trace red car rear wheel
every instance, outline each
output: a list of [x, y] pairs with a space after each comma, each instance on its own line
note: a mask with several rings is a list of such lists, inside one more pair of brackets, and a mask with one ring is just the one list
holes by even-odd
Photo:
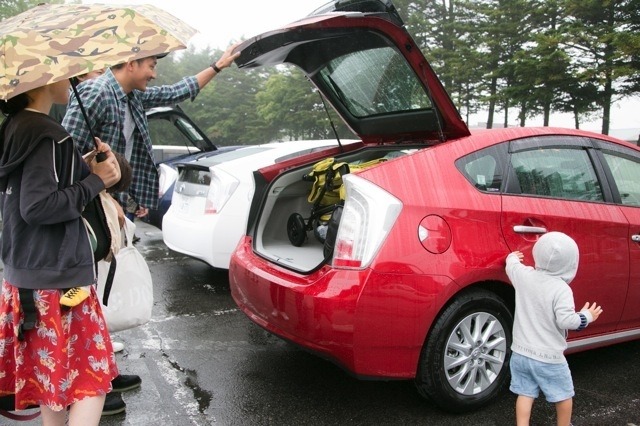
[[471, 411], [485, 405], [498, 396], [507, 387], [509, 375], [508, 363], [512, 338], [513, 315], [502, 299], [495, 294], [485, 290], [472, 290], [458, 296], [439, 316], [428, 337], [422, 350], [416, 383], [419, 392], [445, 410], [455, 412]]

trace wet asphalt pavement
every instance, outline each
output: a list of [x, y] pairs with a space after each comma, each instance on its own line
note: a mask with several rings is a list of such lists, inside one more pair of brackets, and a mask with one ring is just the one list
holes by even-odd
[[[514, 408], [515, 397], [508, 392], [496, 403], [477, 412], [460, 415], [444, 413], [418, 395], [411, 382], [359, 381], [328, 362], [274, 337], [252, 323], [237, 308], [230, 295], [226, 271], [215, 270], [203, 263], [172, 252], [163, 244], [161, 231], [144, 223], [136, 222], [141, 240], [136, 246], [146, 258], [153, 276], [155, 301], [152, 321], [144, 326], [118, 333], [115, 338], [125, 344], [125, 350], [116, 356], [122, 374], [139, 374], [143, 380], [141, 388], [122, 394], [127, 406], [126, 413], [102, 418], [102, 426], [139, 425], [185, 426], [228, 425], [515, 425]], [[640, 425], [640, 340], [568, 357], [576, 390], [573, 425]], [[555, 425], [555, 407], [539, 399], [534, 406], [532, 425]], [[0, 425], [25, 426], [39, 425], [41, 421], [15, 422], [0, 417]]]

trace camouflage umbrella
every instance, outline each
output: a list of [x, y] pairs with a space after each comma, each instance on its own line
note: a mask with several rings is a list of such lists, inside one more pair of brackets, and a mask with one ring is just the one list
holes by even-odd
[[136, 59], [163, 54], [186, 47], [188, 41], [197, 31], [158, 7], [147, 5], [122, 6], [98, 4], [85, 5], [79, 4], [40, 4], [32, 9], [0, 22], [0, 99], [5, 100], [32, 89], [92, 71]]

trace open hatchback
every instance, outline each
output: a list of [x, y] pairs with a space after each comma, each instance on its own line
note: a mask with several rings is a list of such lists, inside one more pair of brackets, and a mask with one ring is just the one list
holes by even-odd
[[[365, 168], [419, 149], [468, 136], [469, 131], [439, 80], [405, 28], [391, 1], [362, 1], [341, 1], [329, 4], [308, 17], [279, 29], [265, 33], [248, 40], [240, 46], [241, 55], [235, 62], [241, 68], [289, 64], [300, 68], [363, 143], [364, 147], [344, 147], [341, 154], [331, 156], [336, 161], [327, 171], [329, 179], [310, 174], [308, 168], [301, 168], [279, 181], [278, 188], [285, 184], [287, 189], [283, 194], [271, 194], [255, 226], [255, 250], [262, 256], [299, 272], [307, 272], [322, 266], [332, 249], [325, 246], [324, 235], [335, 204], [323, 191], [339, 191], [341, 178], [334, 183], [331, 176]], [[273, 177], [302, 163], [290, 162], [261, 170], [256, 176], [256, 185], [268, 185]], [[309, 193], [315, 191], [318, 199], [309, 204]], [[317, 233], [322, 234], [320, 238], [306, 238]], [[330, 233], [330, 243], [336, 239]]]

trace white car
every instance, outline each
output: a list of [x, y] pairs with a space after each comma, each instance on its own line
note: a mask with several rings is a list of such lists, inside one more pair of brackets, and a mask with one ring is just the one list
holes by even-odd
[[[280, 163], [303, 156], [308, 156], [312, 162], [314, 157], [319, 159], [340, 153], [340, 149], [336, 140], [316, 140], [312, 141], [291, 141], [249, 146], [214, 156], [178, 165], [178, 178], [175, 184], [171, 205], [162, 220], [163, 240], [170, 249], [203, 261], [215, 268], [228, 269], [231, 255], [241, 236], [245, 233], [251, 200], [255, 190], [254, 171], [273, 164]], [[340, 144], [350, 144], [360, 142], [356, 140], [341, 140]]]

